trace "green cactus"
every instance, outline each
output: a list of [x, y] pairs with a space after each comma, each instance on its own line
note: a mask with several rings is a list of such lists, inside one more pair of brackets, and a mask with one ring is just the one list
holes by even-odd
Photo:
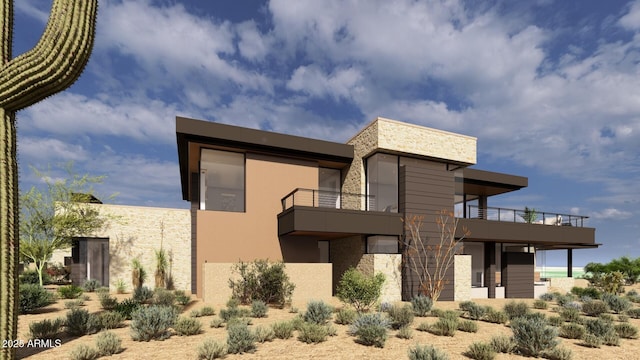
[[[89, 59], [93, 46], [98, 0], [54, 0], [48, 23], [40, 40], [33, 49], [15, 58], [11, 54], [13, 34], [13, 0], [0, 0], [0, 38], [2, 42], [0, 50], [0, 126], [0, 312], [0, 339], [7, 340], [17, 339], [17, 305], [18, 301], [17, 280], [17, 267], [19, 250], [18, 217], [18, 171], [16, 151], [16, 112], [67, 88], [79, 77]], [[2, 347], [0, 351], [0, 359], [13, 359], [16, 353], [12, 348]]]

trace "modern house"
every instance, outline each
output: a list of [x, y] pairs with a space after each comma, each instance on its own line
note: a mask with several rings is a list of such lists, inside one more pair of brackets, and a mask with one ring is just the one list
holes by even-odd
[[541, 249], [565, 249], [570, 270], [572, 250], [595, 246], [595, 229], [584, 226], [587, 217], [543, 212], [536, 217], [522, 210], [489, 207], [488, 198], [527, 187], [528, 178], [470, 168], [476, 163], [476, 138], [378, 117], [344, 144], [185, 118], [176, 117], [176, 132], [183, 199], [191, 203], [191, 290], [199, 296], [203, 295], [209, 278], [205, 274], [206, 265], [260, 259], [281, 260], [288, 264], [305, 263], [324, 264], [330, 272], [317, 275], [331, 277], [330, 286], [335, 287], [342, 274], [351, 266], [367, 272], [384, 272], [388, 279], [384, 293], [391, 299], [407, 299], [419, 291], [416, 275], [406, 265], [401, 253], [406, 234], [403, 219], [412, 215], [424, 215], [423, 238], [432, 245], [441, 238], [435, 216], [442, 210], [458, 212], [458, 237], [464, 227], [471, 233], [465, 239], [454, 264], [448, 271], [446, 285], [440, 300], [460, 300], [475, 297], [533, 297], [535, 252]]

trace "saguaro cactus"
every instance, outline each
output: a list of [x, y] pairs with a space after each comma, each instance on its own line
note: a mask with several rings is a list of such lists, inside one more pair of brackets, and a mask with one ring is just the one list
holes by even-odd
[[[0, 0], [0, 38], [1, 42], [0, 57], [0, 253], [0, 339], [7, 340], [17, 339], [17, 306], [18, 302], [17, 279], [17, 267], [19, 250], [18, 217], [18, 180], [16, 128], [16, 112], [67, 88], [79, 77], [89, 59], [93, 46], [98, 0], [54, 0], [50, 17], [42, 37], [33, 49], [15, 58], [11, 55], [13, 32], [13, 2], [9, 0]], [[0, 359], [12, 359], [16, 353], [12, 348], [3, 346], [0, 350]]]

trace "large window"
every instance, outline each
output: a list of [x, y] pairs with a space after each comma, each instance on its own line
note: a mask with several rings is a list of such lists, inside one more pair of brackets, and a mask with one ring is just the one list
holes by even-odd
[[367, 239], [367, 254], [395, 254], [399, 253], [399, 246], [398, 237], [394, 236], [368, 236]]
[[367, 209], [371, 211], [398, 212], [398, 157], [393, 155], [381, 154], [375, 154], [367, 159]]
[[200, 209], [205, 210], [211, 210], [235, 212], [245, 212], [245, 154], [207, 149], [201, 149], [200, 176]]
[[339, 169], [319, 168], [319, 199], [318, 203], [320, 207], [340, 208], [340, 181], [341, 173]]

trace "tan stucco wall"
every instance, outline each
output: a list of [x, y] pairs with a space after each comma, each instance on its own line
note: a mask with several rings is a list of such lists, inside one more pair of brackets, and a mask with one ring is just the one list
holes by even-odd
[[455, 255], [454, 262], [454, 301], [465, 301], [471, 299], [471, 283], [472, 255]]
[[[201, 280], [201, 271], [203, 263], [233, 263], [239, 260], [250, 261], [257, 259], [282, 260], [283, 256], [277, 229], [277, 214], [282, 211], [281, 198], [296, 188], [316, 189], [318, 185], [318, 168], [316, 164], [266, 156], [247, 154], [246, 163], [246, 212], [240, 213], [217, 211], [197, 211], [197, 257], [196, 262], [197, 278]], [[301, 247], [302, 250], [317, 249], [317, 243], [313, 241]], [[197, 280], [197, 293], [201, 294], [201, 281]], [[299, 251], [295, 248], [286, 250]]]
[[[319, 300], [330, 301], [332, 297], [332, 268], [330, 263], [285, 263], [285, 273], [289, 276], [289, 280], [296, 286], [292, 298], [292, 302], [294, 306], [304, 306], [309, 300]], [[231, 296], [231, 290], [228, 284], [230, 278], [237, 279], [237, 274], [233, 274], [233, 263], [207, 263], [202, 265], [203, 281], [203, 302], [211, 304], [225, 304]]]
[[[190, 269], [191, 259], [190, 211], [185, 209], [176, 209], [103, 204], [90, 205], [99, 208], [100, 213], [111, 218], [107, 227], [95, 236], [109, 238], [109, 252], [110, 260], [109, 273], [110, 287], [114, 288], [118, 280], [122, 279], [126, 283], [128, 291], [132, 291], [131, 274], [131, 261], [137, 257], [147, 272], [148, 276], [145, 285], [154, 288], [154, 280], [153, 276], [156, 266], [155, 251], [159, 250], [162, 242], [162, 246], [172, 257], [172, 274], [176, 289], [188, 290], [190, 286], [191, 273]], [[65, 256], [71, 256], [71, 249], [59, 251], [51, 258], [51, 263], [63, 263]]]

